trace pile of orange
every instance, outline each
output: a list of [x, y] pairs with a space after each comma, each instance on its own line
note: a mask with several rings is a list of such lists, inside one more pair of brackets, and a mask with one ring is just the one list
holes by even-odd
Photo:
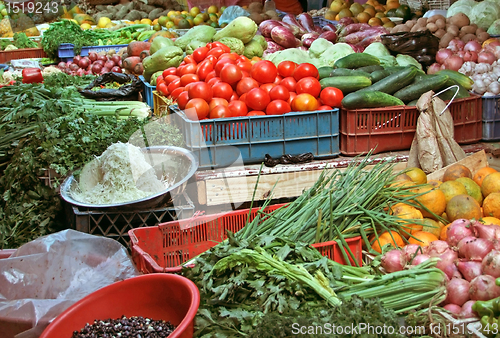
[[[455, 164], [447, 169], [443, 176], [442, 181], [428, 181], [425, 173], [420, 168], [408, 168], [404, 175], [399, 176], [400, 181], [396, 182], [394, 186], [402, 186], [415, 185], [413, 190], [417, 195], [413, 202], [424, 207], [417, 207], [407, 204], [399, 203], [391, 207], [388, 212], [401, 218], [400, 233], [395, 232], [379, 234], [379, 240], [372, 243], [372, 248], [377, 252], [381, 253], [381, 246], [390, 243], [394, 246], [402, 247], [408, 243], [428, 246], [431, 242], [439, 239], [446, 240], [446, 231], [449, 225], [444, 225], [458, 219], [475, 219], [487, 224], [500, 224], [500, 172], [490, 167], [484, 167], [476, 171], [473, 175], [467, 167], [459, 164]], [[371, 240], [376, 239], [372, 235]]]

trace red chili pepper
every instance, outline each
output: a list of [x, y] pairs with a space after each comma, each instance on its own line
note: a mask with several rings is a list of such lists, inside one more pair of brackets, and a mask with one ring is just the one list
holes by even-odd
[[43, 76], [40, 68], [26, 68], [22, 70], [22, 78], [23, 78], [22, 82], [25, 83], [43, 83]]

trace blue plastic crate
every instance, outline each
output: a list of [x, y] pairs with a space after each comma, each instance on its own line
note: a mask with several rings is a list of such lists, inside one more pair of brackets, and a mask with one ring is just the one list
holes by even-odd
[[492, 96], [482, 97], [482, 104], [483, 110], [482, 114], [483, 118], [483, 129], [482, 139], [488, 141], [500, 140], [500, 95]]
[[294, 112], [283, 115], [249, 116], [229, 118], [209, 119], [198, 121], [192, 121], [176, 106], [170, 106], [172, 120], [180, 129], [184, 136], [186, 147], [193, 152], [198, 159], [200, 169], [205, 169], [230, 166], [240, 155], [245, 164], [258, 163], [262, 162], [266, 154], [276, 158], [286, 154], [296, 155], [310, 151], [317, 158], [330, 158], [339, 154], [339, 110], [303, 112]]
[[[117, 53], [120, 49], [128, 46], [126, 43], [121, 45], [116, 45], [96, 46], [92, 46], [82, 47], [80, 55], [83, 56], [88, 56], [90, 52], [98, 53], [103, 51], [107, 52], [114, 48]], [[68, 61], [72, 61], [74, 56], [75, 56], [74, 51], [74, 44], [64, 43], [59, 45], [58, 52], [58, 57], [62, 60], [66, 62]]]
[[279, 18], [283, 18], [287, 13], [279, 10], [276, 10], [277, 13]]
[[0, 69], [6, 71], [10, 68], [9, 67], [7, 64], [0, 64]]
[[154, 107], [153, 91], [157, 90], [156, 89], [156, 86], [151, 85], [150, 83], [146, 81], [144, 77], [141, 75], [139, 77], [142, 82], [143, 82], [143, 86], [144, 92], [143, 90], [144, 95], [143, 96], [147, 104], [153, 109]]

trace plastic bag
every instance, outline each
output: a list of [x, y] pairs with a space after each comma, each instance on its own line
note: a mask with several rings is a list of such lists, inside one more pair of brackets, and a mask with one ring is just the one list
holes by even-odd
[[424, 66], [428, 67], [435, 62], [435, 55], [439, 49], [439, 39], [428, 30], [423, 31], [411, 32], [402, 32], [391, 34], [386, 34], [381, 36], [382, 42], [393, 55], [402, 54], [411, 56]]
[[107, 285], [139, 275], [125, 248], [118, 242], [108, 238], [91, 235], [72, 230], [66, 230], [39, 238], [20, 247], [10, 258], [0, 259], [0, 330], [2, 338], [11, 338], [17, 333], [23, 331], [15, 338], [35, 338], [41, 334], [49, 322], [74, 303], [91, 293]]
[[[114, 101], [118, 100], [120, 101], [137, 100], [139, 91], [142, 89], [142, 83], [140, 79], [133, 75], [114, 72], [110, 72], [102, 75], [97, 78], [86, 87], [79, 91], [83, 96], [90, 99], [94, 99], [98, 101]], [[92, 88], [107, 84], [108, 83], [116, 82], [123, 85], [118, 89], [102, 89], [98, 91], [93, 91]]]
[[226, 8], [219, 19], [219, 25], [224, 24], [228, 24], [238, 17], [242, 16], [246, 16], [246, 17], [250, 16], [250, 13], [241, 7], [236, 5], [237, 6], [230, 6]]
[[273, 167], [279, 164], [297, 164], [310, 162], [314, 160], [314, 156], [313, 154], [309, 152], [310, 153], [305, 153], [295, 156], [287, 154], [283, 155], [279, 158], [277, 159], [273, 159], [269, 154], [265, 154], [264, 165], [268, 167]]

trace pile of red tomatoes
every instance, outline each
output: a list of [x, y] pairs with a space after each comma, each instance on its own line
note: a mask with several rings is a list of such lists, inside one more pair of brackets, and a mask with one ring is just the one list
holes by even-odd
[[272, 62], [255, 58], [250, 60], [244, 56], [232, 53], [228, 47], [219, 42], [213, 42], [204, 47], [197, 48], [191, 55], [185, 57], [179, 68], [172, 67], [165, 70], [157, 80], [157, 91], [164, 95], [172, 98], [191, 120], [196, 120], [261, 115], [280, 115], [295, 111], [331, 110], [340, 106], [343, 95], [339, 89], [331, 87], [322, 89], [318, 79], [319, 75], [316, 67], [308, 63], [297, 64], [291, 61], [283, 61], [276, 67]]

